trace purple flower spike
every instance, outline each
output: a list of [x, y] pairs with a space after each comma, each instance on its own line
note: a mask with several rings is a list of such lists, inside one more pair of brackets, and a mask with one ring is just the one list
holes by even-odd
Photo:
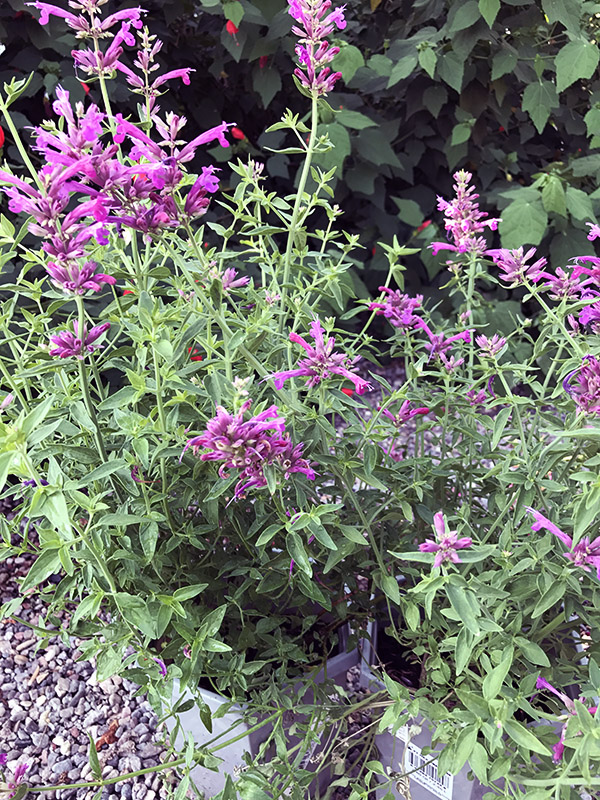
[[598, 224], [590, 223], [585, 224], [591, 228], [587, 236], [588, 240], [593, 241], [598, 238], [600, 238], [600, 227]]
[[383, 409], [382, 414], [392, 421], [394, 425], [398, 428], [402, 426], [406, 422], [417, 415], [421, 415], [428, 414], [430, 410], [428, 407], [411, 408], [411, 402], [408, 400], [404, 400], [397, 415], [392, 414], [388, 409]]
[[487, 243], [481, 235], [486, 227], [492, 230], [496, 230], [500, 219], [485, 219], [487, 214], [479, 210], [478, 197], [474, 186], [469, 186], [473, 174], [461, 169], [453, 175], [456, 182], [454, 186], [455, 196], [450, 202], [438, 196], [438, 210], [443, 211], [445, 216], [445, 227], [454, 244], [439, 242], [433, 242], [430, 246], [435, 256], [441, 250], [448, 250], [459, 253], [471, 253], [482, 254], [486, 252]]
[[324, 96], [333, 89], [336, 82], [342, 76], [340, 72], [331, 73], [331, 68], [327, 66], [340, 51], [338, 47], [331, 46], [325, 38], [334, 31], [334, 27], [344, 29], [347, 23], [344, 18], [345, 6], [341, 6], [328, 14], [332, 4], [330, 0], [288, 0], [290, 14], [298, 24], [292, 27], [292, 32], [300, 38], [300, 43], [295, 47], [300, 67], [293, 72], [300, 82], [315, 96]]
[[564, 557], [571, 561], [575, 566], [579, 566], [589, 573], [591, 567], [595, 568], [597, 573], [597, 577], [600, 581], [600, 536], [590, 542], [589, 537], [583, 537], [574, 547], [572, 538], [565, 533], [557, 526], [538, 511], [527, 506], [527, 511], [533, 515], [535, 519], [534, 523], [531, 527], [532, 531], [537, 531], [544, 529], [556, 536], [565, 546], [569, 548], [569, 552], [563, 553]]
[[302, 456], [303, 444], [293, 445], [285, 431], [285, 419], [278, 416], [278, 408], [274, 405], [245, 422], [244, 415], [253, 402], [248, 399], [234, 416], [218, 405], [216, 417], [209, 421], [204, 433], [189, 440], [184, 448], [182, 456], [190, 446], [195, 454], [202, 448], [207, 448], [209, 452], [201, 453], [200, 460], [224, 461], [219, 470], [220, 477], [226, 480], [229, 476], [227, 469], [240, 469], [240, 478], [234, 490], [234, 499], [239, 499], [249, 487], [263, 487], [268, 484], [263, 470], [269, 465], [277, 465], [283, 472], [285, 480], [293, 473], [302, 473], [311, 481], [317, 476], [309, 461]]
[[476, 343], [482, 352], [482, 354], [491, 358], [495, 358], [502, 350], [506, 343], [506, 339], [495, 334], [491, 338], [481, 335], [475, 338]]
[[[536, 688], [549, 691], [561, 699], [565, 707], [570, 715], [576, 716], [577, 713], [574, 701], [565, 694], [557, 689], [545, 679], [540, 676], [536, 682]], [[559, 740], [553, 747], [553, 759], [556, 763], [562, 760], [565, 747], [564, 742], [566, 737], [567, 727], [567, 723], [565, 723], [562, 728]], [[591, 714], [595, 713], [598, 707], [594, 706], [587, 706], [583, 697], [579, 697], [579, 701], [583, 703]]]
[[383, 315], [394, 327], [405, 328], [413, 328], [416, 322], [415, 310], [422, 304], [423, 296], [419, 294], [413, 298], [397, 290], [393, 290], [386, 287], [379, 287], [379, 291], [388, 295], [382, 302], [374, 302], [369, 305], [369, 311], [375, 311], [376, 315]]
[[49, 355], [63, 358], [74, 357], [81, 361], [88, 354], [102, 347], [102, 345], [93, 344], [110, 328], [110, 323], [106, 322], [94, 327], [88, 332], [85, 323], [83, 326], [83, 331], [82, 336], [79, 336], [78, 321], [73, 322], [74, 333], [70, 331], [63, 331], [50, 337], [50, 343], [55, 346], [49, 350]]
[[314, 347], [294, 331], [289, 336], [290, 341], [301, 345], [307, 353], [307, 357], [300, 360], [297, 369], [279, 372], [271, 375], [276, 389], [282, 389], [285, 381], [294, 377], [308, 376], [307, 387], [312, 388], [318, 384], [324, 379], [334, 374], [347, 378], [354, 384], [356, 392], [360, 395], [372, 389], [372, 386], [358, 375], [349, 369], [360, 357], [352, 359], [344, 353], [333, 353], [335, 342], [334, 337], [329, 337], [326, 342], [323, 335], [324, 331], [319, 321], [315, 319], [310, 325], [310, 333], [315, 342]]
[[6, 766], [8, 758], [8, 755], [5, 753], [0, 753], [0, 767], [2, 767]]
[[593, 355], [586, 355], [582, 360], [582, 365], [568, 374], [563, 381], [563, 389], [572, 396], [580, 411], [586, 414], [600, 414], [600, 363]]
[[455, 550], [469, 548], [472, 544], [472, 539], [468, 537], [458, 538], [456, 531], [446, 531], [446, 527], [442, 511], [434, 514], [434, 526], [438, 542], [428, 539], [423, 543], [419, 545], [419, 550], [423, 552], [436, 553], [433, 566], [438, 567], [447, 560], [453, 563], [461, 563], [461, 560]]
[[510, 284], [509, 288], [521, 285], [526, 279], [533, 283], [537, 283], [542, 278], [552, 279], [552, 276], [542, 270], [547, 262], [545, 258], [541, 258], [531, 264], [525, 263], [536, 254], [536, 248], [530, 248], [525, 254], [522, 246], [514, 250], [503, 249], [487, 250], [487, 255], [491, 256], [495, 264], [501, 272], [500, 279]]
[[15, 768], [13, 776], [13, 779], [8, 781], [7, 787], [9, 791], [8, 797], [13, 798], [19, 785], [23, 782], [25, 774], [29, 768], [29, 765], [26, 763], [22, 763]]
[[81, 295], [87, 290], [100, 291], [103, 284], [113, 285], [117, 282], [114, 277], [101, 273], [96, 273], [97, 265], [89, 260], [83, 267], [70, 261], [64, 267], [50, 261], [45, 268], [51, 278], [53, 283], [67, 293]]
[[158, 666], [160, 673], [163, 678], [167, 677], [167, 668], [163, 660], [156, 657], [152, 659]]

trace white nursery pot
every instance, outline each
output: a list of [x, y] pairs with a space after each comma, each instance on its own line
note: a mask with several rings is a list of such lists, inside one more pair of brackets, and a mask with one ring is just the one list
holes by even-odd
[[[405, 800], [409, 797], [413, 800], [480, 800], [490, 789], [483, 786], [476, 778], [472, 780], [468, 779], [469, 767], [467, 763], [456, 776], [451, 774], [439, 775], [437, 768], [437, 760], [412, 773], [402, 781], [394, 781], [376, 792], [378, 798], [382, 798], [389, 790], [397, 800]], [[430, 755], [424, 756], [421, 750], [432, 745], [432, 731], [424, 718], [418, 717], [410, 722], [422, 730], [409, 738], [409, 726], [404, 726], [394, 735], [388, 731], [375, 735], [375, 742], [380, 754], [379, 759], [384, 768], [402, 774], [416, 769], [430, 760]], [[385, 685], [371, 672], [370, 665], [375, 662], [377, 631], [376, 623], [370, 622], [367, 629], [371, 640], [363, 639], [360, 681], [360, 686], [376, 691], [385, 690]], [[408, 787], [410, 794], [406, 793]]]
[[[212, 720], [213, 730], [210, 734], [201, 719], [197, 705], [178, 715], [184, 736], [180, 733], [174, 743], [177, 748], [183, 746], [185, 737], [190, 733], [198, 747], [202, 747], [222, 733], [224, 734], [214, 746], [245, 733], [243, 737], [214, 754], [223, 760], [216, 772], [197, 765], [190, 773], [191, 779], [207, 800], [223, 789], [228, 775], [235, 780], [246, 765], [243, 757], [246, 752], [254, 759], [258, 755], [260, 747], [270, 734], [273, 727], [268, 723], [257, 730], [248, 733], [248, 727], [243, 720], [243, 707], [236, 704], [222, 717]], [[345, 687], [347, 670], [359, 664], [360, 654], [356, 648], [348, 653], [344, 652], [348, 634], [346, 629], [339, 633], [341, 653], [327, 660], [325, 668], [321, 669], [314, 679], [318, 683], [327, 679]], [[213, 714], [222, 706], [230, 702], [227, 698], [201, 687], [198, 692]], [[178, 680], [174, 680], [173, 702], [194, 698], [188, 690], [181, 694]], [[316, 742], [305, 759], [304, 768], [311, 769], [312, 759], [319, 753], [319, 746]], [[319, 777], [319, 786], [326, 786], [331, 778], [326, 770]], [[310, 704], [312, 698], [309, 691], [302, 698], [302, 704]], [[175, 724], [172, 718], [165, 722], [169, 731], [174, 730]], [[300, 740], [290, 737], [290, 747]], [[327, 739], [326, 732], [322, 738]], [[267, 752], [265, 760], [270, 756]]]

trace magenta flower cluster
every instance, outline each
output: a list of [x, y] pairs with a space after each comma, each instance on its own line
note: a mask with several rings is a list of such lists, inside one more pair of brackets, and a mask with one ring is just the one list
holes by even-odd
[[286, 480], [292, 473], [301, 473], [311, 480], [315, 480], [316, 474], [308, 460], [302, 457], [303, 443], [294, 446], [285, 430], [285, 418], [278, 416], [278, 407], [274, 405], [247, 420], [243, 418], [253, 402], [248, 399], [236, 414], [231, 414], [222, 407], [217, 405], [217, 415], [209, 421], [204, 432], [188, 441], [183, 452], [190, 448], [196, 455], [203, 447], [208, 451], [200, 454], [200, 459], [204, 461], [223, 461], [219, 471], [220, 478], [229, 478], [228, 469], [239, 470], [239, 478], [234, 491], [234, 498], [239, 499], [249, 488], [266, 486], [265, 468], [271, 465], [278, 467]]
[[592, 355], [586, 355], [582, 360], [582, 364], [567, 375], [563, 382], [563, 388], [571, 395], [580, 411], [587, 415], [600, 414], [600, 361]]
[[486, 228], [496, 230], [500, 219], [485, 219], [488, 215], [479, 209], [477, 200], [479, 196], [475, 191], [475, 187], [469, 185], [473, 174], [462, 169], [454, 174], [455, 183], [454, 187], [455, 195], [453, 199], [448, 201], [438, 195], [438, 210], [444, 211], [445, 219], [445, 228], [453, 243], [433, 242], [430, 246], [435, 256], [441, 250], [449, 250], [460, 254], [467, 253], [480, 255], [486, 252], [487, 245], [485, 238], [481, 235]]
[[[111, 142], [105, 114], [94, 104], [71, 106], [68, 91], [58, 87], [53, 108], [61, 123], [48, 122], [34, 129], [35, 148], [46, 162], [39, 173], [37, 186], [0, 169], [0, 179], [11, 211], [31, 215], [30, 231], [42, 239], [42, 247], [48, 259], [45, 268], [53, 284], [71, 296], [100, 291], [104, 285], [114, 285], [115, 277], [104, 273], [95, 261], [85, 260], [85, 247], [92, 241], [107, 246], [111, 232], [120, 236], [125, 226], [142, 233], [147, 243], [167, 229], [173, 229], [206, 212], [210, 195], [218, 190], [217, 170], [213, 166], [205, 167], [181, 200], [185, 176], [183, 165], [192, 160], [198, 147], [217, 140], [222, 146], [229, 146], [225, 136], [228, 126], [225, 122], [185, 143], [180, 136], [187, 119], [169, 112], [163, 120], [157, 112], [148, 118], [149, 128], [143, 130], [117, 114], [115, 131]], [[188, 84], [190, 69], [174, 70], [148, 81], [140, 79], [119, 61], [124, 45], [135, 46], [134, 31], [142, 29], [142, 8], [125, 9], [102, 18], [100, 1], [68, 2], [74, 13], [38, 0], [29, 4], [40, 11], [40, 24], [47, 24], [52, 15], [64, 19], [80, 40], [92, 39], [92, 49], [73, 51], [76, 65], [87, 73], [102, 79], [120, 69], [139, 89], [143, 83], [149, 116], [160, 86], [172, 78], [181, 78]], [[96, 349], [95, 340], [106, 331], [109, 323], [78, 333], [76, 322], [73, 330], [52, 335], [50, 355], [81, 358]], [[145, 31], [140, 34], [142, 45], [135, 63], [147, 79], [160, 66], [153, 62], [162, 45]], [[125, 141], [131, 144], [127, 160], [120, 153]], [[106, 38], [110, 43], [103, 52], [101, 45]]]
[[597, 577], [600, 581], [600, 535], [590, 542], [589, 537], [581, 538], [577, 544], [573, 546], [573, 539], [565, 533], [554, 523], [538, 511], [529, 507], [525, 509], [534, 516], [535, 521], [532, 527], [532, 531], [537, 531], [544, 529], [556, 536], [569, 550], [563, 555], [575, 565], [589, 572], [591, 568], [595, 569]]
[[360, 395], [372, 389], [371, 385], [356, 373], [349, 369], [359, 358], [352, 359], [346, 354], [332, 352], [336, 342], [334, 337], [325, 338], [323, 328], [318, 320], [314, 320], [310, 325], [310, 333], [314, 341], [314, 346], [308, 343], [305, 339], [295, 332], [290, 333], [289, 340], [302, 346], [307, 355], [299, 361], [296, 369], [282, 371], [275, 373], [270, 376], [274, 381], [275, 388], [279, 389], [283, 388], [284, 382], [290, 378], [307, 376], [309, 380], [305, 383], [307, 387], [311, 388], [317, 385], [324, 379], [333, 375], [338, 375], [346, 378], [354, 384], [356, 392]]
[[428, 539], [423, 543], [419, 545], [419, 551], [427, 553], [435, 553], [433, 567], [440, 567], [444, 562], [448, 561], [452, 563], [460, 563], [461, 560], [456, 551], [460, 549], [471, 547], [473, 540], [469, 537], [458, 538], [456, 531], [447, 531], [443, 514], [441, 511], [434, 514], [434, 528], [436, 533], [437, 541]]
[[340, 72], [332, 72], [328, 65], [339, 52], [339, 48], [330, 45], [326, 39], [336, 28], [343, 29], [347, 26], [344, 17], [345, 6], [341, 6], [330, 12], [331, 0], [288, 0], [290, 14], [297, 23], [291, 30], [301, 39], [295, 50], [301, 67], [293, 71], [300, 83], [316, 97], [323, 96], [332, 91], [336, 82], [341, 76]]
[[[578, 715], [574, 700], [558, 690], [544, 678], [540, 676], [536, 682], [536, 688], [549, 691], [561, 699], [569, 715], [574, 716]], [[565, 747], [564, 742], [566, 737], [568, 720], [562, 727], [559, 739], [553, 747], [553, 760], [558, 763], [562, 760]], [[594, 714], [597, 710], [597, 706], [588, 706], [585, 702], [585, 698], [581, 697], [578, 700], [585, 705], [590, 714]]]
[[397, 290], [393, 290], [386, 287], [380, 286], [379, 291], [387, 295], [382, 302], [374, 302], [369, 305], [369, 310], [375, 311], [376, 315], [382, 315], [395, 327], [409, 329], [415, 327], [416, 321], [415, 310], [421, 306], [423, 299], [422, 295], [411, 297]]

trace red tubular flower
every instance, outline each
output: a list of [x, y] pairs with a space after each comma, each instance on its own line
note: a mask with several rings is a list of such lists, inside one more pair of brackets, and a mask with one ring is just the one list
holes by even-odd
[[4, 145], [5, 139], [5, 135], [3, 130], [0, 126], [0, 147], [1, 149]]
[[268, 57], [269, 56], [265, 55], [259, 58], [259, 68], [262, 69], [267, 66], [268, 62]]
[[126, 295], [127, 295], [135, 293], [132, 291], [134, 290], [124, 289], [122, 293], [124, 297]]
[[199, 350], [195, 348], [192, 351], [192, 347], [188, 347], [188, 352], [190, 355], [190, 360], [193, 361], [201, 361], [203, 360], [203, 356], [199, 355], [198, 356]]
[[80, 81], [80, 83], [83, 88], [86, 95], [89, 94], [90, 89], [86, 82]]
[[417, 232], [420, 232], [427, 228], [432, 222], [432, 220], [425, 220], [421, 225], [416, 228]]
[[341, 391], [349, 397], [353, 395], [354, 392], [355, 391], [349, 388], [342, 388]]
[[246, 138], [245, 134], [244, 133], [239, 127], [235, 126], [231, 128], [231, 134], [235, 139], [240, 140], [245, 140]]
[[231, 20], [228, 20], [226, 24], [226, 29], [229, 34], [233, 36], [237, 33], [239, 29], [238, 28]]

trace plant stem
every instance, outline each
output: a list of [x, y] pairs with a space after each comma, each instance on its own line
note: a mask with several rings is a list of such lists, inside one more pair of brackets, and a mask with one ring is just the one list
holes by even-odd
[[295, 240], [299, 216], [312, 159], [317, 133], [318, 120], [317, 97], [316, 93], [312, 95], [311, 114], [311, 128], [309, 141], [306, 151], [305, 159], [299, 181], [296, 198], [292, 214], [284, 259], [284, 267], [281, 291], [280, 307], [282, 311], [280, 319], [280, 333], [282, 332], [285, 322], [285, 307], [287, 296], [287, 286], [290, 275], [292, 252]]
[[[84, 359], [78, 359], [78, 363], [80, 383], [85, 406], [88, 414], [94, 426], [94, 434], [99, 454], [103, 462], [106, 463], [108, 459], [100, 428], [91, 398]], [[78, 294], [75, 298], [78, 310], [78, 336], [82, 339], [85, 323], [85, 313], [83, 299]]]
[[45, 195], [45, 188], [39, 176], [39, 171], [35, 169], [22, 142], [18, 131], [12, 119], [4, 100], [0, 96], [0, 110], [3, 114], [7, 125], [13, 137], [16, 146], [22, 159], [28, 170], [41, 192]]

